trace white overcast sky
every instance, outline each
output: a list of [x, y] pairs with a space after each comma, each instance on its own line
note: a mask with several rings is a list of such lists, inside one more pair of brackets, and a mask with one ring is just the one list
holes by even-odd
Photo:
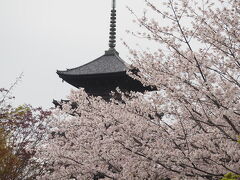
[[[15, 105], [25, 104], [31, 104], [35, 106], [52, 107], [52, 99], [65, 99], [73, 87], [65, 82], [63, 83], [56, 73], [56, 70], [64, 70], [67, 68], [72, 68], [86, 63], [102, 55], [108, 47], [109, 20], [112, 0], [0, 0], [0, 87], [9, 88], [18, 76], [23, 72], [24, 76], [13, 91], [13, 95], [16, 96]], [[126, 6], [130, 7], [140, 15], [145, 6], [143, 0], [117, 0], [117, 49], [123, 59], [127, 59], [128, 52], [121, 42], [121, 38], [129, 43], [134, 42], [131, 36], [127, 35], [125, 31], [129, 29], [133, 30], [138, 27], [131, 22], [134, 18], [127, 9]]]

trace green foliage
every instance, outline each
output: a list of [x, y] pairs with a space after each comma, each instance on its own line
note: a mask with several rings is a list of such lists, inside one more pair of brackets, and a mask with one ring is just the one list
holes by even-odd
[[0, 130], [0, 179], [15, 179], [19, 174], [18, 169], [21, 165], [21, 162], [19, 158], [15, 155], [14, 154], [12, 149], [10, 145], [7, 140], [8, 138], [7, 134], [5, 132], [1, 127]]
[[35, 179], [41, 172], [43, 163], [39, 160], [33, 157], [36, 152], [36, 148], [40, 143], [45, 134], [46, 126], [46, 119], [51, 113], [50, 111], [46, 111], [39, 107], [34, 109], [31, 105], [26, 105], [18, 106], [17, 108], [13, 107], [11, 102], [14, 98], [11, 94], [12, 89], [16, 84], [19, 80], [19, 77], [16, 82], [8, 89], [2, 88], [0, 86], [0, 180], [26, 180]]
[[[233, 173], [228, 173], [225, 175], [224, 176], [221, 180], [240, 180], [240, 175], [237, 175]], [[238, 142], [240, 145], [240, 136], [238, 136]]]
[[20, 106], [19, 106], [11, 112], [9, 113], [12, 114], [25, 115], [28, 111], [32, 111], [31, 110], [28, 106], [22, 106], [24, 105]]
[[[36, 179], [36, 176], [41, 173], [41, 164], [38, 160], [34, 159], [35, 149], [39, 143], [40, 143], [45, 132], [45, 124], [44, 122], [50, 113], [49, 111], [45, 111], [40, 108], [34, 108], [29, 105], [23, 105], [16, 108], [12, 106], [6, 100], [2, 101], [0, 99], [0, 180], [25, 180]], [[1, 88], [0, 90], [0, 97], [1, 95]]]
[[228, 173], [220, 180], [239, 180], [240, 179], [240, 175], [237, 175], [233, 173]]
[[12, 118], [17, 119], [15, 118], [24, 117], [26, 115], [27, 115], [28, 112], [31, 112], [30, 106], [29, 108], [27, 105], [21, 105], [23, 106], [19, 106], [16, 108], [5, 109], [3, 115], [2, 113], [0, 118], [8, 118], [6, 119]]

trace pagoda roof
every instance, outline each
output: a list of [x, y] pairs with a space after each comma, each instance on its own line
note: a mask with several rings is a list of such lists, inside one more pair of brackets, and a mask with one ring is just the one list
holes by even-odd
[[113, 73], [122, 72], [126, 71], [128, 69], [125, 62], [120, 58], [118, 52], [114, 49], [115, 50], [111, 50], [105, 51], [105, 54], [94, 60], [88, 63], [78, 67], [70, 69], [68, 69], [65, 71], [57, 71], [58, 76], [59, 75], [82, 76], [87, 75], [106, 74]]

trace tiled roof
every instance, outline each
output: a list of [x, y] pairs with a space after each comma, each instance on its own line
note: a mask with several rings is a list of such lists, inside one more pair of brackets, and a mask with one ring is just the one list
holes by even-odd
[[110, 51], [106, 51], [104, 55], [84, 65], [80, 66], [76, 68], [70, 69], [65, 70], [67, 71], [58, 71], [56, 72], [60, 75], [88, 75], [103, 74], [119, 72], [122, 72], [127, 70], [127, 68], [124, 61], [120, 58], [117, 51], [113, 50], [108, 50]]

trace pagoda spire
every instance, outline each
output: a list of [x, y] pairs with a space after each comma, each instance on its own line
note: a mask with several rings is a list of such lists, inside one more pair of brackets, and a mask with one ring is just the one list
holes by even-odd
[[112, 0], [112, 5], [111, 16], [110, 20], [111, 18], [110, 24], [109, 43], [109, 50], [115, 50], [116, 42], [116, 0]]

